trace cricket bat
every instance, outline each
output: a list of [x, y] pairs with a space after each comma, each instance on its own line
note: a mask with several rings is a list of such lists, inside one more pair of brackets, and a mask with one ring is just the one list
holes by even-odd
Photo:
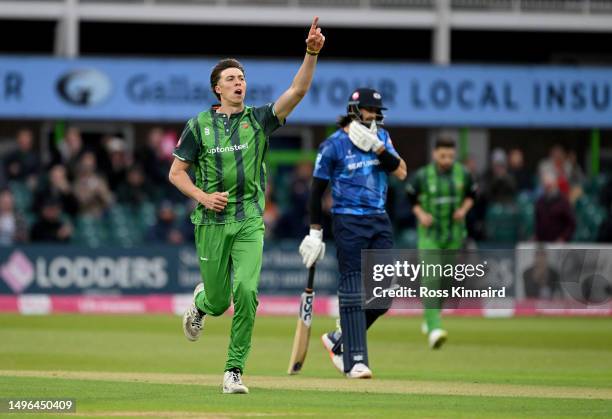
[[315, 271], [315, 264], [309, 269], [307, 286], [301, 296], [298, 318], [288, 370], [288, 375], [294, 375], [299, 373], [302, 367], [306, 357], [310, 338], [314, 296], [313, 286]]

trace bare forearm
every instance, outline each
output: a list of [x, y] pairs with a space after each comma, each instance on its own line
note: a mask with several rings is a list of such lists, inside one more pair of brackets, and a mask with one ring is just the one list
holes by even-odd
[[398, 179], [403, 180], [405, 180], [407, 176], [407, 166], [404, 160], [402, 158], [401, 160], [400, 169], [400, 173], [397, 174]]
[[413, 206], [413, 214], [418, 217], [422, 216], [426, 214], [425, 212], [419, 204], [417, 204]]
[[467, 213], [473, 206], [474, 205], [474, 201], [472, 198], [468, 197], [469, 198], [464, 199], [463, 204], [462, 202], [461, 210]]
[[404, 160], [400, 158], [400, 164], [396, 170], [391, 173], [394, 176], [398, 179], [402, 181], [407, 177], [407, 168], [406, 164]]
[[199, 202], [201, 201], [204, 192], [195, 186], [191, 179], [186, 171], [171, 171], [169, 177], [170, 182], [175, 186], [185, 195]]
[[291, 85], [278, 99], [275, 104], [275, 113], [281, 122], [293, 111], [293, 110], [306, 94], [311, 84], [316, 64], [316, 56], [306, 54], [304, 61], [297, 73]]
[[290, 88], [294, 90], [296, 94], [302, 97], [305, 96], [311, 85], [315, 70], [317, 62], [317, 57], [309, 54], [305, 54], [304, 60], [294, 78]]

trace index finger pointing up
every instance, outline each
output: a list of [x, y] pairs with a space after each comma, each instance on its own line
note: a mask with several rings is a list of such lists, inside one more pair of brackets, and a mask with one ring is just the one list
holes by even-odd
[[319, 18], [318, 16], [315, 16], [313, 19], [311, 26], [311, 30], [313, 30], [317, 28], [317, 26]]

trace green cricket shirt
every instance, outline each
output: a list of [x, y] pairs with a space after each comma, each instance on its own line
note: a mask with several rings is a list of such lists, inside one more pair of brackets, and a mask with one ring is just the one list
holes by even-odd
[[200, 202], [191, 215], [191, 221], [195, 224], [220, 224], [243, 220], [248, 218], [262, 216], [265, 205], [266, 169], [264, 162], [270, 135], [282, 125], [274, 113], [273, 103], [258, 107], [245, 106], [242, 112], [230, 115], [218, 113], [213, 109], [202, 112], [187, 122], [173, 155], [180, 160], [192, 163], [195, 173], [195, 185], [206, 193], [221, 192], [228, 192], [228, 205], [219, 213], [206, 209]]
[[452, 218], [455, 211], [461, 206], [466, 196], [472, 196], [475, 191], [475, 186], [469, 173], [460, 163], [454, 163], [450, 170], [443, 172], [439, 171], [434, 162], [419, 169], [410, 180], [407, 185], [407, 191], [426, 212], [433, 216], [433, 224], [428, 228], [418, 225], [419, 240], [426, 238], [441, 245], [452, 244], [461, 245], [467, 234], [464, 221], [456, 221]]

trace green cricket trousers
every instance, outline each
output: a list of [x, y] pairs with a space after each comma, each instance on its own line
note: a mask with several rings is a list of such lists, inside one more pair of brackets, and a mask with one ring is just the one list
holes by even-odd
[[[429, 237], [426, 233], [419, 236], [418, 246], [420, 259], [429, 265], [445, 265], [447, 264], [456, 265], [456, 259], [452, 253], [443, 252], [462, 249], [462, 242], [460, 241], [441, 243]], [[428, 331], [441, 328], [441, 314], [444, 298], [436, 297], [422, 298], [424, 310], [423, 312]], [[434, 276], [421, 278], [421, 285], [431, 290], [442, 290], [448, 288], [448, 283], [440, 277]]]
[[251, 340], [258, 303], [258, 285], [262, 263], [264, 228], [263, 218], [257, 217], [223, 224], [195, 225], [195, 239], [201, 274], [205, 289], [197, 295], [195, 301], [197, 307], [208, 315], [218, 316], [224, 313], [229, 307], [233, 297], [234, 311], [227, 360], [224, 371], [234, 368], [244, 371], [244, 366], [251, 347]]

